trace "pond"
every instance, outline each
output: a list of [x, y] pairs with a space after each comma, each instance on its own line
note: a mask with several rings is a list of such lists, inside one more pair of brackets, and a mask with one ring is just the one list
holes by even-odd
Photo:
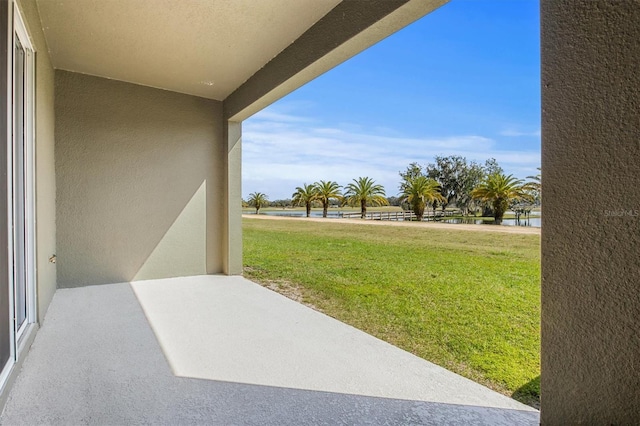
[[[261, 211], [260, 215], [276, 216], [295, 217], [305, 217], [306, 213], [300, 210], [296, 211], [278, 210], [271, 210], [267, 211]], [[328, 211], [327, 218], [341, 218], [341, 212], [337, 211]], [[310, 216], [315, 218], [322, 217], [322, 211], [313, 211], [312, 209]], [[255, 214], [255, 210], [251, 211], [243, 211], [243, 214]]]
[[[501, 226], [518, 226], [541, 227], [541, 216], [531, 216], [530, 218], [517, 220], [515, 219], [503, 219]], [[460, 224], [476, 224], [495, 225], [494, 220], [488, 220], [469, 218], [452, 218], [450, 219], [438, 219], [437, 222]], [[267, 211], [261, 211], [260, 215], [295, 217], [305, 217], [305, 212], [298, 210], [291, 211], [283, 210], [269, 210]], [[330, 211], [328, 213], [328, 218], [341, 218], [341, 211]], [[312, 210], [310, 216], [315, 218], [322, 217], [322, 211]], [[244, 210], [242, 214], [255, 214], [255, 211], [248, 211]]]

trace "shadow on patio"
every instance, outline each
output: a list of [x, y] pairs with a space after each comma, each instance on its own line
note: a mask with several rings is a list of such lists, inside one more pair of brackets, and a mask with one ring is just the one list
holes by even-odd
[[539, 412], [450, 372], [242, 278], [221, 276], [199, 276], [58, 290], [11, 394], [1, 419], [2, 424], [329, 424], [539, 424]]

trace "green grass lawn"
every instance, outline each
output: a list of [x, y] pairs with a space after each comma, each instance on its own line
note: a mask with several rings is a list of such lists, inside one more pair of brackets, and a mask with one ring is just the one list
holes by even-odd
[[303, 220], [267, 220], [243, 219], [245, 276], [286, 293], [294, 293], [306, 303], [329, 315], [426, 359], [524, 402], [536, 406], [539, 399], [540, 349], [540, 263], [539, 236], [488, 232], [437, 230], [425, 228], [374, 226], [310, 222]]

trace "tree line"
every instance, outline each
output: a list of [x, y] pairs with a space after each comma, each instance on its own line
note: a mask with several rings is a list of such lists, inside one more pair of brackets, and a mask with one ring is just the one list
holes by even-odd
[[398, 197], [387, 197], [383, 186], [368, 177], [359, 177], [343, 187], [331, 180], [317, 182], [296, 187], [290, 199], [270, 202], [266, 194], [258, 192], [253, 192], [243, 206], [253, 206], [258, 214], [261, 207], [271, 206], [275, 207], [302, 206], [306, 207], [306, 217], [310, 216], [312, 206], [321, 205], [323, 209], [323, 217], [327, 217], [328, 207], [332, 205], [359, 207], [361, 211], [361, 217], [365, 219], [368, 206], [398, 205], [413, 210], [418, 220], [422, 220], [426, 209], [431, 208], [436, 214], [436, 209], [440, 208], [444, 211], [447, 207], [455, 206], [465, 215], [476, 215], [479, 211], [484, 216], [493, 216], [496, 221], [501, 221], [506, 211], [511, 208], [517, 215], [526, 214], [535, 206], [540, 204], [542, 187], [540, 173], [535, 176], [528, 176], [526, 182], [511, 175], [506, 175], [495, 159], [488, 159], [483, 165], [473, 161], [469, 162], [463, 156], [436, 156], [435, 161], [423, 167], [414, 162], [398, 174], [401, 178]]

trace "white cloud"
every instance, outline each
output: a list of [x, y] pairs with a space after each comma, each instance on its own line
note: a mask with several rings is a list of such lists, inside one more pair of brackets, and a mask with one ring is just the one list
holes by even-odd
[[540, 137], [541, 135], [541, 130], [539, 129], [532, 131], [526, 132], [528, 131], [521, 131], [514, 128], [508, 128], [504, 130], [503, 130], [499, 133], [501, 136], [514, 137]]
[[258, 191], [268, 194], [271, 199], [289, 198], [296, 186], [321, 180], [333, 180], [343, 185], [360, 176], [369, 176], [384, 186], [388, 196], [397, 194], [399, 181], [398, 171], [405, 169], [413, 161], [423, 165], [433, 161], [436, 155], [461, 155], [472, 161], [482, 162], [491, 157], [495, 158], [506, 172], [522, 177], [534, 173], [540, 162], [540, 153], [536, 152], [497, 149], [495, 140], [479, 135], [456, 135], [440, 138], [412, 138], [399, 136], [391, 129], [379, 132], [373, 129], [369, 133], [358, 126], [341, 126], [329, 127], [324, 124], [302, 116], [272, 111], [262, 111], [243, 124], [243, 195]]
[[251, 120], [254, 121], [280, 122], [285, 123], [291, 123], [309, 122], [314, 121], [308, 118], [282, 113], [267, 109], [265, 109], [252, 116]]

